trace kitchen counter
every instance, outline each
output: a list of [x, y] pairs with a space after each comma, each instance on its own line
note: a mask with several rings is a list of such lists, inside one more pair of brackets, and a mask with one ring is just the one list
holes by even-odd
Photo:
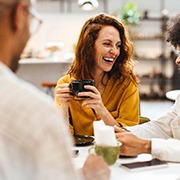
[[67, 71], [70, 67], [72, 63], [72, 61], [67, 60], [63, 60], [53, 61], [50, 59], [41, 59], [33, 58], [30, 58], [26, 59], [21, 59], [19, 62], [19, 68], [17, 72], [16, 71], [17, 76], [24, 80], [29, 82], [33, 84], [39, 88], [42, 89], [41, 84], [43, 82], [57, 82], [57, 80], [61, 77], [66, 74]]

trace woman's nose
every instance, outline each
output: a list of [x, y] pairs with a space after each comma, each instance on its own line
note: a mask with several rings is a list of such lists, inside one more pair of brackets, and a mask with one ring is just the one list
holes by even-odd
[[110, 51], [112, 53], [115, 55], [119, 55], [120, 53], [120, 49], [116, 47], [112, 47]]
[[177, 65], [180, 65], [180, 54], [179, 54], [175, 62], [176, 62]]

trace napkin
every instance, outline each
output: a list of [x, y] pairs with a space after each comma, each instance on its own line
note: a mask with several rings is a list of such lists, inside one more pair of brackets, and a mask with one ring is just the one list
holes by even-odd
[[101, 121], [95, 121], [93, 122], [94, 132], [95, 143], [98, 145], [109, 146], [116, 146], [117, 144], [116, 138], [115, 135], [114, 128], [112, 126], [104, 125], [106, 124], [102, 121], [104, 120], [99, 120]]

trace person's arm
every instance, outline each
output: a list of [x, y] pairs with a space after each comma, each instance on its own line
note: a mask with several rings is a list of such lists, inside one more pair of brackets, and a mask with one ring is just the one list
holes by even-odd
[[119, 116], [116, 119], [116, 121], [122, 125], [124, 127], [129, 126], [133, 126], [139, 124], [139, 113], [140, 115], [139, 108], [139, 95], [138, 86], [133, 83], [133, 80], [126, 88], [124, 91], [121, 102], [120, 100], [118, 106], [118, 112]]
[[139, 97], [138, 86], [130, 76], [129, 78], [125, 78], [124, 82], [120, 79], [115, 79], [109, 83], [105, 94], [103, 94], [107, 96], [107, 98], [103, 100], [106, 102], [111, 102], [107, 104], [108, 109], [112, 109], [110, 113], [106, 108], [106, 112], [105, 110], [100, 112], [104, 119], [102, 118], [103, 120], [108, 122], [110, 118], [108, 114], [109, 113], [114, 120], [119, 124], [124, 127], [125, 126], [131, 126], [135, 125], [139, 123]]
[[69, 83], [70, 81], [70, 77], [71, 76], [67, 75], [63, 77], [58, 80], [57, 85], [55, 88], [55, 103], [57, 107], [57, 109], [64, 110], [61, 112], [63, 112], [66, 118], [66, 119], [69, 124], [69, 129], [71, 134], [74, 134], [74, 128], [70, 123], [69, 121], [71, 117], [70, 118], [69, 105], [72, 98], [72, 95], [70, 93]]
[[107, 126], [108, 125], [112, 126], [116, 125], [119, 126], [118, 122], [117, 122], [111, 114], [104, 105], [102, 101], [102, 98], [100, 93], [96, 87], [95, 86], [85, 85], [84, 87], [87, 89], [93, 91], [91, 92], [81, 92], [77, 94], [80, 96], [88, 96], [91, 98], [88, 98], [82, 101], [82, 106], [93, 109], [94, 114], [96, 114], [101, 117], [101, 118]]
[[122, 146], [120, 148], [120, 153], [121, 155], [132, 156], [136, 156], [136, 155], [144, 153], [151, 154], [151, 140], [147, 140], [139, 138], [130, 132], [127, 131], [116, 126], [115, 125], [116, 139], [121, 142], [122, 142]]
[[144, 139], [140, 138], [129, 132], [125, 130], [115, 126], [116, 136], [117, 140], [122, 142], [122, 145], [120, 149], [120, 153], [123, 155], [129, 156], [133, 156], [144, 153], [152, 154], [152, 157], [155, 158], [162, 160], [174, 162], [180, 162], [180, 150], [179, 152], [180, 146], [180, 140], [174, 139], [162, 139], [154, 138], [151, 140]]
[[106, 125], [108, 125], [112, 126], [122, 124], [120, 125], [130, 126], [135, 125], [139, 123], [139, 96], [137, 84], [136, 86], [133, 81], [131, 81], [127, 83], [124, 83], [128, 85], [122, 85], [122, 87], [117, 87], [117, 85], [112, 86], [108, 87], [107, 88], [111, 89], [111, 93], [114, 92], [113, 95], [107, 94], [107, 98], [112, 98], [108, 100], [112, 102], [110, 109], [114, 109], [113, 110], [118, 117], [114, 117], [104, 104], [103, 104], [101, 96], [99, 92], [95, 87], [91, 86], [85, 86], [85, 87], [94, 92], [83, 92], [78, 94], [84, 96], [88, 96], [92, 97], [83, 101], [82, 106], [88, 107], [92, 108], [97, 115], [103, 120]]
[[56, 105], [60, 108], [62, 108], [63, 112], [64, 112], [65, 116], [69, 117], [69, 112], [68, 110], [70, 102], [72, 98], [72, 95], [70, 93], [69, 83], [61, 83], [59, 82], [56, 87], [55, 90], [55, 101]]
[[174, 139], [166, 139], [168, 140], [162, 139], [152, 139], [152, 155], [155, 159], [156, 158], [167, 161], [176, 162], [180, 162], [180, 140]]
[[[166, 138], [171, 138], [175, 137], [180, 139], [180, 135], [179, 134], [180, 130], [179, 121], [179, 116], [180, 108], [179, 110], [180, 104], [180, 97], [179, 95], [174, 105], [166, 115], [161, 117], [160, 118], [156, 120], [152, 120], [149, 122], [145, 123], [141, 125], [131, 127], [127, 127], [127, 129], [137, 136], [143, 138], [163, 138], [168, 139]], [[153, 106], [152, 108], [152, 113], [153, 111]]]

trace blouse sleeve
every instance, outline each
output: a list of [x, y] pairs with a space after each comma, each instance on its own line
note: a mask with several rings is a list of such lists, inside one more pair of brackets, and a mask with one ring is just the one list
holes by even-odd
[[[57, 90], [58, 86], [58, 85], [66, 83], [69, 83], [70, 82], [70, 78], [69, 75], [67, 75], [59, 79], [55, 88], [55, 92]], [[55, 104], [57, 105], [58, 109], [61, 109], [61, 102], [55, 95]], [[74, 128], [69, 122], [69, 130], [71, 134], [74, 134]]]
[[119, 123], [123, 126], [133, 126], [139, 124], [139, 95], [138, 86], [136, 85], [132, 82], [130, 82], [130, 83], [126, 88], [124, 91], [123, 98], [120, 105], [119, 106], [120, 111], [119, 116], [116, 120]]

